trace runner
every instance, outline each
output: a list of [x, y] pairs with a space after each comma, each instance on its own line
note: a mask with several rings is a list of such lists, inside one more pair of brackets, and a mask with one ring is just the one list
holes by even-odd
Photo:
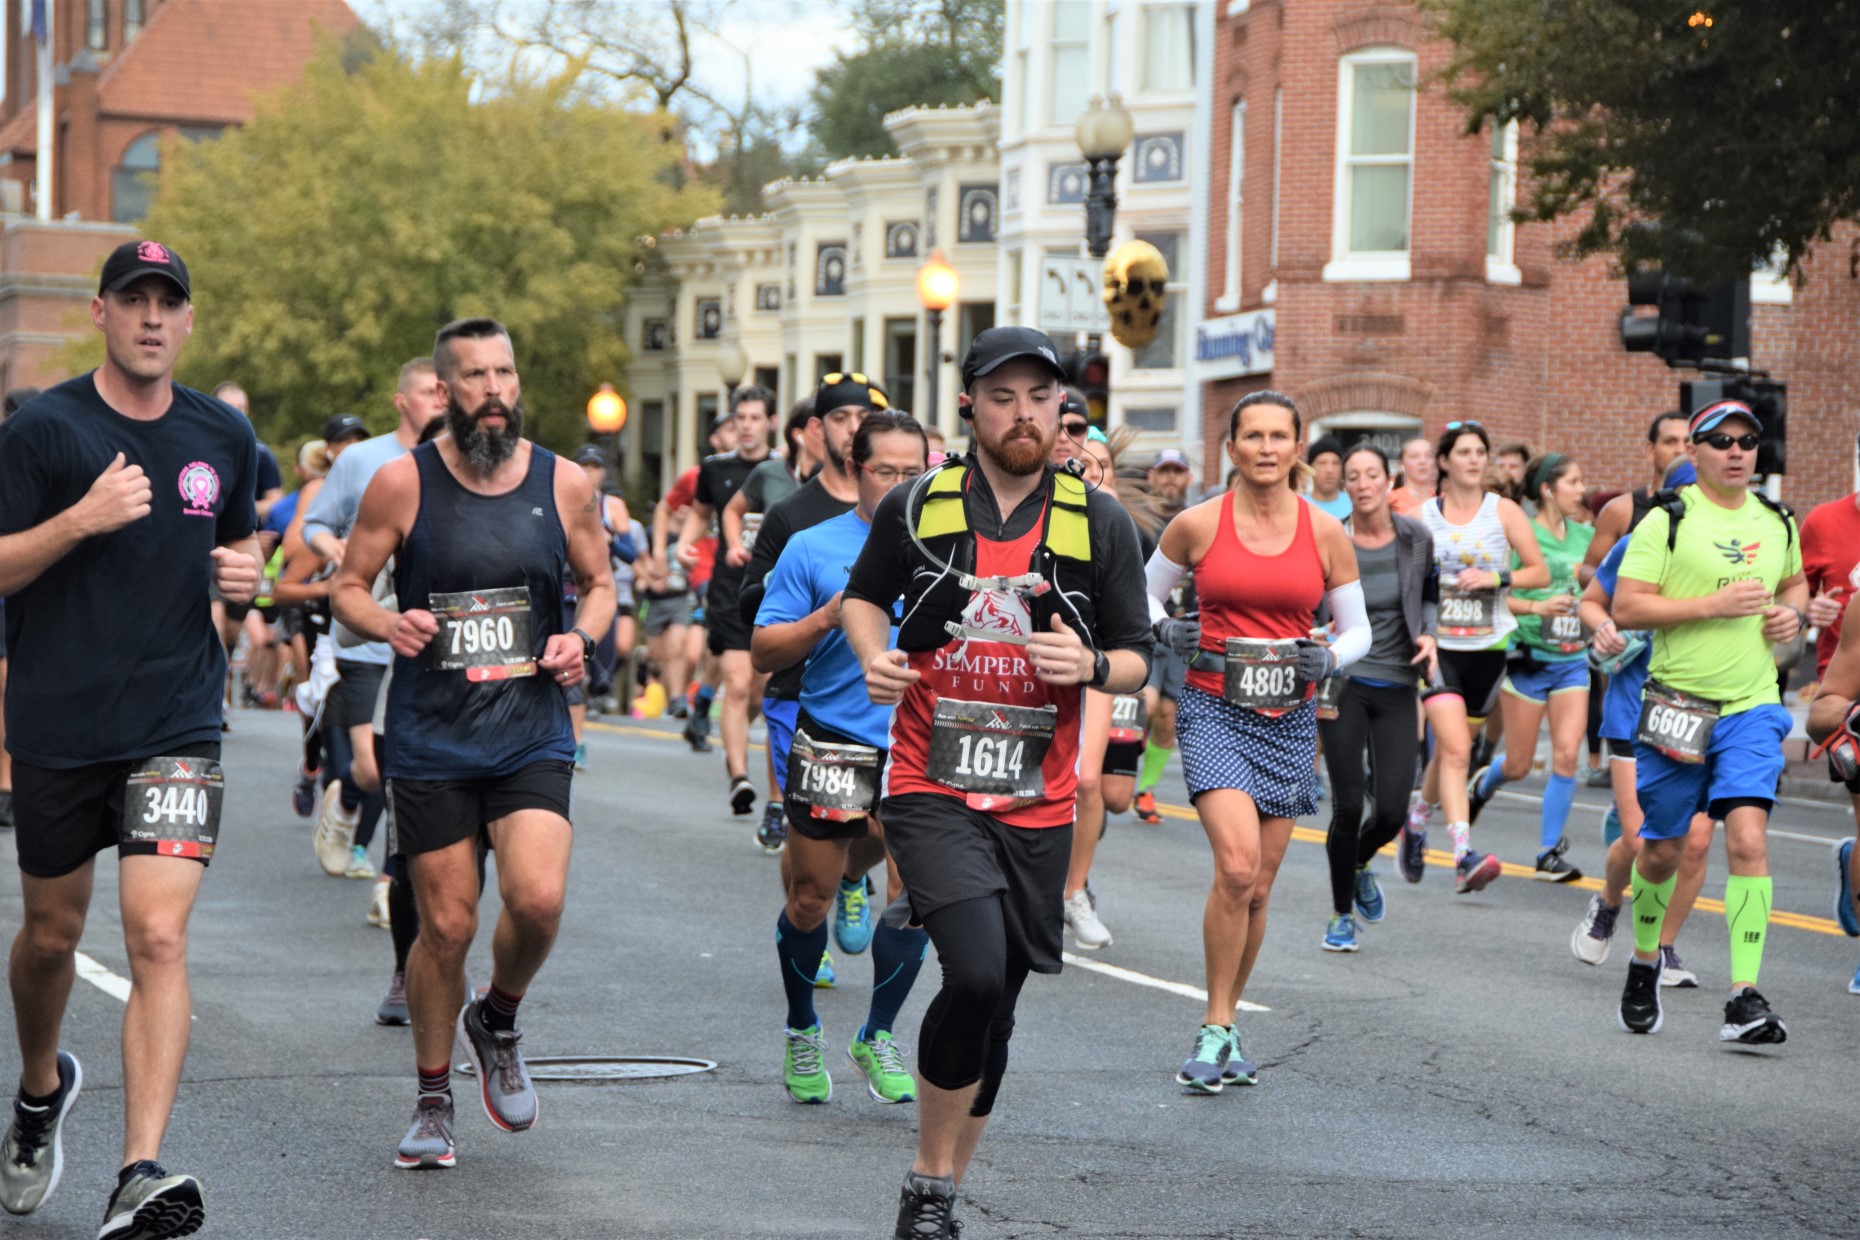
[[1325, 435], [1311, 443], [1305, 456], [1312, 474], [1308, 499], [1316, 506], [1341, 522], [1351, 519], [1353, 508], [1352, 498], [1343, 493], [1343, 450], [1341, 442], [1332, 436]]
[[1638, 800], [1645, 816], [1633, 883], [1635, 948], [1617, 1018], [1628, 1032], [1653, 1033], [1661, 1027], [1659, 938], [1692, 815], [1702, 810], [1724, 823], [1729, 872], [1725, 891], [1732, 983], [1720, 1039], [1752, 1044], [1781, 1043], [1787, 1030], [1756, 988], [1768, 924], [1772, 885], [1767, 862], [1767, 826], [1792, 720], [1780, 704], [1771, 644], [1792, 641], [1802, 628], [1808, 594], [1793, 519], [1749, 486], [1758, 446], [1759, 420], [1745, 404], [1720, 400], [1699, 411], [1690, 421], [1689, 442], [1699, 483], [1681, 489], [1672, 508], [1658, 507], [1634, 530], [1621, 565], [1612, 609], [1618, 625], [1653, 631], [1652, 656], [1635, 743]]
[[1527, 491], [1525, 484], [1525, 472], [1533, 455], [1528, 444], [1519, 441], [1502, 444], [1492, 456], [1492, 486], [1496, 493], [1519, 504], [1531, 516], [1535, 516], [1536, 500]]
[[1426, 827], [1437, 807], [1445, 811], [1455, 859], [1456, 893], [1479, 892], [1502, 872], [1498, 858], [1471, 848], [1468, 780], [1477, 721], [1488, 715], [1506, 668], [1506, 650], [1518, 623], [1503, 599], [1508, 588], [1533, 589], [1548, 586], [1550, 577], [1529, 520], [1514, 502], [1483, 490], [1490, 440], [1477, 421], [1449, 422], [1434, 449], [1443, 480], [1438, 496], [1421, 505], [1420, 517], [1433, 537], [1440, 587], [1438, 646], [1439, 675], [1421, 694], [1427, 722], [1434, 732], [1434, 749], [1398, 849], [1399, 866], [1407, 882], [1419, 883], [1425, 872]]
[[1593, 572], [1616, 541], [1637, 527], [1654, 505], [1653, 498], [1662, 487], [1669, 485], [1666, 479], [1676, 465], [1687, 460], [1687, 434], [1690, 418], [1682, 412], [1666, 411], [1655, 415], [1649, 425], [1646, 440], [1646, 454], [1651, 467], [1651, 480], [1645, 485], [1611, 500], [1596, 514], [1595, 531], [1584, 560], [1585, 566]]
[[[1187, 663], [1169, 646], [1157, 641], [1153, 648], [1151, 671], [1143, 695], [1149, 719], [1133, 810], [1140, 821], [1153, 826], [1162, 823], [1153, 792], [1176, 749], [1177, 702], [1186, 677]], [[1184, 509], [1193, 481], [1192, 468], [1179, 450], [1163, 449], [1146, 477], [1159, 519], [1165, 526]], [[1183, 577], [1164, 606], [1171, 618], [1182, 618], [1196, 612], [1192, 577]]]
[[[1816, 593], [1809, 606], [1809, 619], [1823, 630], [1817, 649], [1819, 688], [1811, 705], [1807, 730], [1829, 760], [1831, 779], [1844, 783], [1854, 800], [1856, 816], [1860, 816], [1860, 715], [1856, 715], [1856, 702], [1860, 700], [1860, 639], [1842, 625], [1844, 610], [1860, 580], [1855, 561], [1860, 558], [1860, 496], [1852, 495], [1816, 507], [1802, 523], [1805, 566], [1810, 587]], [[1860, 907], [1854, 895], [1860, 884], [1855, 868], [1855, 841], [1850, 836], [1834, 846], [1835, 889], [1833, 901], [1835, 920], [1849, 937], [1860, 937]], [[1860, 973], [1858, 969], [1848, 986], [1849, 993], [1860, 994]]]
[[1390, 494], [1390, 508], [1398, 515], [1418, 517], [1421, 505], [1436, 495], [1438, 472], [1433, 442], [1424, 437], [1414, 437], [1402, 446], [1400, 461], [1400, 481]]
[[[919, 1136], [916, 1160], [903, 1185], [895, 1235], [910, 1240], [953, 1235], [955, 1193], [992, 1110], [1006, 1066], [1017, 995], [1029, 971], [1053, 973], [1061, 969], [1061, 906], [1075, 800], [1082, 685], [1129, 693], [1143, 683], [1149, 644], [1135, 532], [1115, 501], [1046, 466], [1056, 433], [1062, 371], [1051, 339], [1031, 328], [996, 327], [977, 334], [962, 364], [959, 409], [971, 424], [975, 454], [891, 493], [881, 505], [841, 602], [841, 621], [875, 703], [895, 705], [880, 813], [914, 921], [924, 925], [939, 954], [944, 984], [926, 1012], [919, 1040]], [[902, 596], [905, 616], [892, 649], [890, 616]], [[983, 720], [1006, 726], [983, 732]]]
[[[1553, 752], [1540, 808], [1540, 843], [1533, 877], [1558, 884], [1581, 878], [1581, 871], [1565, 860], [1569, 844], [1564, 830], [1574, 801], [1576, 768], [1587, 730], [1590, 684], [1587, 655], [1588, 637], [1577, 611], [1578, 573], [1594, 531], [1584, 523], [1582, 470], [1574, 459], [1558, 452], [1532, 460], [1525, 474], [1525, 491], [1536, 500], [1537, 512], [1531, 523], [1539, 550], [1550, 573], [1550, 584], [1542, 588], [1514, 588], [1506, 602], [1518, 621], [1516, 642], [1501, 698], [1507, 744], [1505, 752], [1473, 775], [1469, 792], [1469, 822], [1474, 822], [1503, 783], [1525, 778], [1531, 773], [1538, 735], [1547, 714]], [[1513, 554], [1512, 569], [1522, 567], [1521, 558]]]
[[174, 383], [171, 374], [194, 320], [187, 269], [180, 257], [154, 241], [127, 241], [107, 256], [89, 317], [104, 339], [105, 359], [97, 369], [53, 387], [0, 426], [0, 594], [6, 597], [7, 644], [17, 661], [7, 698], [23, 919], [12, 948], [9, 975], [23, 1070], [0, 1152], [0, 1205], [15, 1215], [36, 1211], [58, 1185], [63, 1169], [63, 1125], [82, 1088], [80, 1061], [58, 1046], [95, 879], [95, 855], [113, 847], [119, 855], [118, 897], [131, 985], [123, 1020], [124, 1158], [98, 1236], [150, 1238], [190, 1235], [205, 1222], [200, 1183], [157, 1162], [179, 1085], [192, 1020], [185, 947], [189, 916], [219, 835], [223, 783], [219, 760], [225, 653], [210, 620], [209, 586], [235, 605], [249, 602], [257, 586], [256, 441], [248, 423], [218, 401]]
[[[0, 829], [13, 829], [15, 823], [12, 805], [12, 763], [10, 753], [4, 746], [5, 738], [4, 720], [0, 717]], [[40, 395], [40, 389], [27, 387], [8, 390], [0, 407], [0, 424], [30, 401]], [[7, 672], [7, 662], [4, 630], [5, 624], [5, 600], [0, 596], [0, 707], [3, 707]]]
[[[537, 1099], [522, 1060], [515, 1017], [530, 982], [545, 961], [559, 926], [572, 837], [569, 816], [573, 745], [566, 700], [614, 613], [608, 542], [594, 493], [583, 470], [522, 438], [521, 390], [509, 335], [494, 319], [451, 322], [437, 334], [433, 356], [450, 435], [382, 466], [366, 495], [331, 600], [338, 620], [371, 640], [392, 642], [396, 660], [389, 690], [386, 740], [393, 852], [407, 856], [421, 914], [421, 932], [409, 957], [407, 984], [420, 1086], [413, 1124], [400, 1145], [395, 1165], [407, 1169], [455, 1166], [450, 1065], [454, 1026], [470, 1051], [487, 1117], [504, 1131], [526, 1131], [537, 1119]], [[477, 930], [479, 842], [496, 850], [503, 908], [493, 941], [493, 973], [486, 997], [467, 1001], [463, 962]], [[373, 598], [372, 584], [392, 556], [397, 612]], [[559, 601], [572, 571], [580, 600], [573, 627], [564, 629]]]
[[[616, 656], [616, 631], [624, 622], [630, 638], [632, 596], [630, 570], [627, 575], [628, 589], [622, 598], [619, 586], [619, 569], [637, 557], [637, 546], [631, 535], [632, 522], [623, 498], [604, 491], [607, 462], [605, 455], [597, 445], [584, 444], [573, 453], [573, 462], [582, 469], [596, 497], [598, 516], [607, 540], [609, 568], [615, 579], [616, 603], [616, 622], [598, 634], [595, 655], [588, 668], [586, 680], [567, 691], [574, 742], [574, 769], [587, 770], [585, 727], [590, 702], [606, 695], [613, 685]], [[574, 581], [565, 581], [564, 624], [572, 625], [577, 603]]]
[[[228, 654], [229, 668], [225, 700], [229, 712], [234, 701], [231, 662], [243, 633], [248, 642], [244, 676], [243, 704], [253, 706], [275, 705], [275, 694], [267, 703], [260, 695], [275, 681], [274, 650], [262, 618], [256, 615], [251, 602], [243, 603], [214, 599], [214, 617]], [[255, 508], [262, 529], [273, 505], [279, 502], [284, 494], [280, 469], [270, 448], [259, 440]], [[237, 382], [223, 381], [212, 390], [211, 396], [232, 408], [249, 422], [250, 402], [247, 393]], [[223, 730], [231, 730], [229, 721]]]
[[[1403, 828], [1419, 747], [1416, 692], [1421, 674], [1431, 681], [1437, 676], [1437, 576], [1431, 535], [1420, 521], [1393, 513], [1390, 505], [1389, 466], [1383, 450], [1365, 441], [1343, 456], [1344, 488], [1355, 509], [1346, 527], [1356, 556], [1371, 635], [1370, 649], [1346, 674], [1329, 680], [1317, 706], [1318, 726], [1333, 793], [1332, 816], [1326, 840], [1333, 910], [1321, 945], [1330, 952], [1356, 952], [1358, 920], [1374, 924], [1384, 919], [1385, 899], [1370, 862]], [[1374, 789], [1371, 820], [1363, 822], [1365, 769]]]
[[[1191, 1054], [1174, 1079], [1194, 1092], [1219, 1093], [1225, 1084], [1256, 1084], [1258, 1071], [1245, 1056], [1234, 1016], [1265, 935], [1270, 890], [1297, 816], [1316, 811], [1314, 687], [1324, 678], [1360, 659], [1372, 646], [1353, 547], [1339, 522], [1301, 498], [1296, 489], [1308, 468], [1297, 456], [1303, 420], [1289, 397], [1266, 389], [1243, 397], [1230, 413], [1226, 452], [1238, 472], [1236, 488], [1187, 510], [1165, 530], [1147, 572], [1157, 636], [1191, 661], [1179, 714], [1186, 785], [1214, 854], [1215, 875], [1203, 916], [1207, 1009]], [[1179, 578], [1192, 572], [1200, 605], [1200, 621], [1170, 619], [1164, 605]], [[1333, 646], [1311, 640], [1316, 611], [1327, 602], [1332, 615]]]
[[[852, 841], [873, 838], [883, 852], [882, 822], [875, 814], [889, 743], [890, 708], [871, 702], [857, 657], [839, 629], [840, 602], [850, 566], [864, 547], [874, 511], [887, 492], [925, 472], [928, 443], [915, 419], [881, 409], [866, 414], [851, 445], [859, 501], [855, 510], [794, 534], [779, 554], [759, 609], [751, 650], [759, 670], [802, 668], [798, 713], [783, 791], [791, 831], [784, 867], [786, 905], [776, 923], [777, 962], [788, 1001], [783, 1084], [796, 1103], [825, 1103], [833, 1092], [813, 993], [828, 939], [827, 917], [842, 892]], [[868, 1017], [849, 1043], [848, 1055], [866, 1077], [868, 1093], [881, 1104], [913, 1101], [917, 1092], [892, 1028], [928, 949], [926, 931], [881, 924], [872, 935], [873, 991]], [[894, 869], [887, 886], [890, 900], [903, 892]], [[825, 386], [824, 399], [844, 399]], [[855, 879], [863, 895], [863, 872]]]

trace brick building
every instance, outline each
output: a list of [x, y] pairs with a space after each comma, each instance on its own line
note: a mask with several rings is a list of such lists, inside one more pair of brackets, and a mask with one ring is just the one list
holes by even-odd
[[[1680, 377], [1650, 355], [1624, 353], [1616, 331], [1626, 287], [1605, 259], [1576, 263], [1554, 256], [1572, 225], [1512, 225], [1505, 214], [1518, 193], [1518, 134], [1466, 134], [1463, 114], [1430, 79], [1449, 55], [1413, 4], [1368, 0], [1224, 0], [1214, 18], [1206, 296], [1193, 340], [1204, 402], [1203, 446], [1209, 481], [1218, 481], [1227, 412], [1241, 394], [1267, 385], [1289, 392], [1318, 430], [1392, 443], [1456, 419], [1477, 419], [1500, 441], [1516, 439], [1576, 456], [1591, 483], [1618, 486], [1642, 482], [1644, 429], [1652, 413], [1675, 405]], [[1846, 235], [1814, 254], [1801, 289], [1760, 274], [1752, 282], [1752, 363], [1789, 384], [1789, 457], [1782, 495], [1798, 507], [1831, 498], [1853, 486], [1855, 432], [1860, 429], [1860, 282], [1848, 274]]]

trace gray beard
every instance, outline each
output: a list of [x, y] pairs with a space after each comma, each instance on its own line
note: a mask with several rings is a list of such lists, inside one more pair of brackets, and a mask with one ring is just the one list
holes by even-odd
[[491, 474], [514, 455], [522, 434], [522, 411], [520, 403], [508, 410], [505, 427], [500, 430], [491, 430], [475, 423], [473, 417], [455, 405], [449, 407], [446, 413], [448, 428], [467, 466], [481, 476]]

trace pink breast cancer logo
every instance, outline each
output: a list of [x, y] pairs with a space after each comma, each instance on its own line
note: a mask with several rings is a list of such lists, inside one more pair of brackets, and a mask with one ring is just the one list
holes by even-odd
[[215, 516], [214, 506], [219, 497], [221, 486], [219, 476], [212, 466], [205, 462], [197, 461], [189, 464], [181, 472], [178, 479], [178, 487], [185, 504], [184, 515]]

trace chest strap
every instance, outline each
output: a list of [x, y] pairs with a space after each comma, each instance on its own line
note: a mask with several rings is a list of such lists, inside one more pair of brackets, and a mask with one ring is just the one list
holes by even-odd
[[[1040, 545], [1057, 557], [1083, 563], [1091, 561], [1086, 485], [1082, 479], [1064, 471], [1055, 471], [1050, 477]], [[973, 535], [965, 504], [970, 468], [964, 465], [940, 469], [928, 478], [915, 527], [915, 537], [919, 544], [930, 538]], [[983, 577], [952, 568], [964, 590], [1012, 590], [1037, 596], [1052, 588], [1045, 575], [1037, 571], [1011, 576]]]

